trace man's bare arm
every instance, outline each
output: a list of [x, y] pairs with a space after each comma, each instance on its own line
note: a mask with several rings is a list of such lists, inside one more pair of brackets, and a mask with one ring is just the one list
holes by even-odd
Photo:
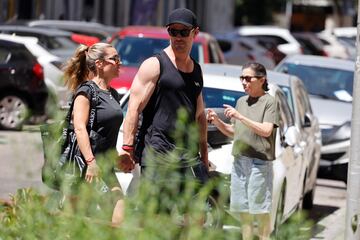
[[123, 144], [131, 145], [134, 143], [134, 139], [138, 126], [139, 115], [143, 110], [151, 97], [156, 87], [160, 72], [160, 63], [156, 57], [151, 57], [143, 62], [138, 71], [133, 81], [130, 91], [130, 96], [129, 101], [128, 108], [124, 122], [123, 129]]
[[[134, 143], [134, 138], [138, 127], [139, 115], [143, 110], [148, 102], [156, 86], [160, 72], [160, 64], [157, 58], [151, 57], [143, 62], [138, 71], [133, 81], [132, 86], [130, 90], [130, 96], [127, 113], [124, 121], [123, 130], [123, 144], [132, 146]], [[119, 158], [117, 162], [118, 167], [125, 172], [129, 172], [135, 167], [135, 162], [133, 152], [133, 148], [128, 149], [121, 149], [119, 152]]]

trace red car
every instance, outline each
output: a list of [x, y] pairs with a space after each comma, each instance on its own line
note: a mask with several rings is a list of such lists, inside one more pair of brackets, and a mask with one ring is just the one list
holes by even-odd
[[[121, 29], [112, 39], [110, 42], [116, 49], [120, 55], [122, 63], [122, 67], [120, 69], [119, 76], [111, 81], [111, 86], [118, 90], [119, 94], [125, 94], [126, 92], [131, 86], [133, 79], [136, 74], [141, 63], [146, 59], [161, 51], [169, 45], [169, 36], [165, 27], [135, 26], [130, 26]], [[191, 56], [199, 63], [224, 63], [224, 59], [223, 54], [215, 38], [208, 33], [200, 32], [200, 34], [195, 38], [191, 52]]]

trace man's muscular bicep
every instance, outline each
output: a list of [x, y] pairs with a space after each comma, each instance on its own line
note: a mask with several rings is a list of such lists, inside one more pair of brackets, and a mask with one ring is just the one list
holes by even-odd
[[159, 77], [160, 71], [160, 63], [156, 57], [151, 57], [143, 62], [140, 67], [134, 79], [130, 90], [131, 92], [130, 101], [138, 105], [141, 112], [146, 105], [155, 89]]

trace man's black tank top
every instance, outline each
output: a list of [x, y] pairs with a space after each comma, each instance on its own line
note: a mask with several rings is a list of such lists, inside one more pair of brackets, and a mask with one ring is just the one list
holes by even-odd
[[173, 135], [178, 115], [178, 109], [183, 108], [187, 111], [189, 122], [194, 122], [196, 113], [197, 99], [203, 87], [203, 79], [200, 65], [193, 60], [194, 64], [193, 72], [189, 73], [182, 72], [175, 67], [166, 53], [163, 51], [156, 56], [160, 63], [160, 73], [156, 88], [153, 94], [143, 112], [141, 131], [145, 132], [145, 146], [149, 146], [159, 152], [166, 152], [173, 149], [175, 146]]

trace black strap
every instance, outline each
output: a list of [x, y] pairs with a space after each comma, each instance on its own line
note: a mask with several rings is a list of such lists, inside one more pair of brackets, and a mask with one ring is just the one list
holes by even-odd
[[[90, 108], [89, 117], [89, 121], [88, 126], [89, 124], [90, 128], [89, 130], [92, 130], [93, 128], [96, 117], [96, 113], [97, 97], [97, 92], [95, 87], [92, 82], [93, 81], [87, 81], [85, 84], [89, 86], [91, 90]], [[71, 116], [73, 109], [74, 103], [76, 96], [74, 96], [69, 110], [66, 116], [65, 120], [69, 125], [70, 127], [71, 123]]]

